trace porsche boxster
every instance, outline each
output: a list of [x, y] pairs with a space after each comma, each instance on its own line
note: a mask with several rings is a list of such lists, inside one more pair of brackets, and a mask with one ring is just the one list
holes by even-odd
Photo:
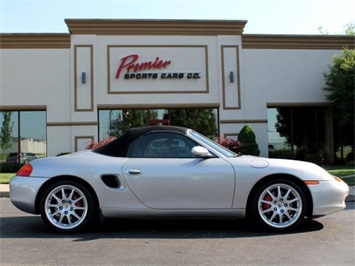
[[191, 129], [169, 126], [152, 126], [132, 129], [117, 139], [97, 149], [84, 151], [58, 157], [49, 157], [35, 160], [23, 166], [10, 181], [10, 197], [13, 204], [20, 210], [34, 214], [40, 214], [45, 224], [57, 232], [75, 232], [85, 228], [102, 218], [207, 218], [211, 217], [236, 218], [247, 218], [268, 229], [276, 231], [284, 231], [298, 226], [306, 219], [312, 219], [343, 210], [345, 206], [345, 199], [349, 192], [349, 187], [340, 179], [331, 175], [316, 164], [293, 160], [270, 159], [236, 154], [197, 132]]

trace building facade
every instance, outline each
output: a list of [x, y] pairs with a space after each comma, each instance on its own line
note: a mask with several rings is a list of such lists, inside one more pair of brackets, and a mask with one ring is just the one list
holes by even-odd
[[253, 128], [262, 156], [267, 156], [272, 149], [310, 149], [312, 145], [319, 144], [331, 162], [334, 151], [334, 131], [331, 104], [325, 100], [323, 73], [328, 71], [334, 55], [339, 54], [344, 47], [354, 48], [354, 36], [260, 35], [242, 34], [247, 21], [119, 20], [66, 19], [69, 34], [0, 34], [1, 95], [0, 106], [1, 112], [11, 112], [12, 137], [20, 139], [34, 139], [46, 143], [46, 155], [52, 156], [64, 152], [72, 152], [84, 149], [90, 142], [102, 139], [128, 125], [128, 117], [138, 110], [147, 116], [140, 124], [170, 123], [172, 110], [206, 110], [216, 124], [216, 135], [228, 138], [236, 138], [242, 127], [247, 123]]

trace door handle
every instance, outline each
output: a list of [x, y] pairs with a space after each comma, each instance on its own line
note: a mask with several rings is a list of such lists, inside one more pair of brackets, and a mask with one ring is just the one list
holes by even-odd
[[137, 169], [136, 169], [129, 169], [125, 172], [132, 175], [139, 175], [143, 173], [139, 170]]

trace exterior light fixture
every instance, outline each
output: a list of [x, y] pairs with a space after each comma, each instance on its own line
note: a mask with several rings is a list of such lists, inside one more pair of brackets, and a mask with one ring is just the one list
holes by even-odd
[[81, 78], [82, 84], [86, 84], [86, 72], [82, 72], [81, 74]]
[[229, 76], [230, 82], [233, 83], [234, 81], [234, 72], [232, 71], [230, 71]]

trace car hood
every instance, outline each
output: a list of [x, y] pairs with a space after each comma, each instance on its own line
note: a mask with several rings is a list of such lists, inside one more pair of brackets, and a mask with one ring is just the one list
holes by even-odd
[[238, 172], [238, 168], [243, 167], [241, 166], [248, 167], [250, 171], [250, 169], [256, 169], [253, 171], [262, 171], [265, 175], [280, 174], [287, 174], [292, 175], [304, 180], [329, 180], [333, 177], [325, 170], [319, 166], [313, 163], [303, 161], [284, 159], [279, 159], [267, 158], [251, 156], [243, 156], [245, 155], [231, 159], [231, 164], [236, 166], [236, 172]]

